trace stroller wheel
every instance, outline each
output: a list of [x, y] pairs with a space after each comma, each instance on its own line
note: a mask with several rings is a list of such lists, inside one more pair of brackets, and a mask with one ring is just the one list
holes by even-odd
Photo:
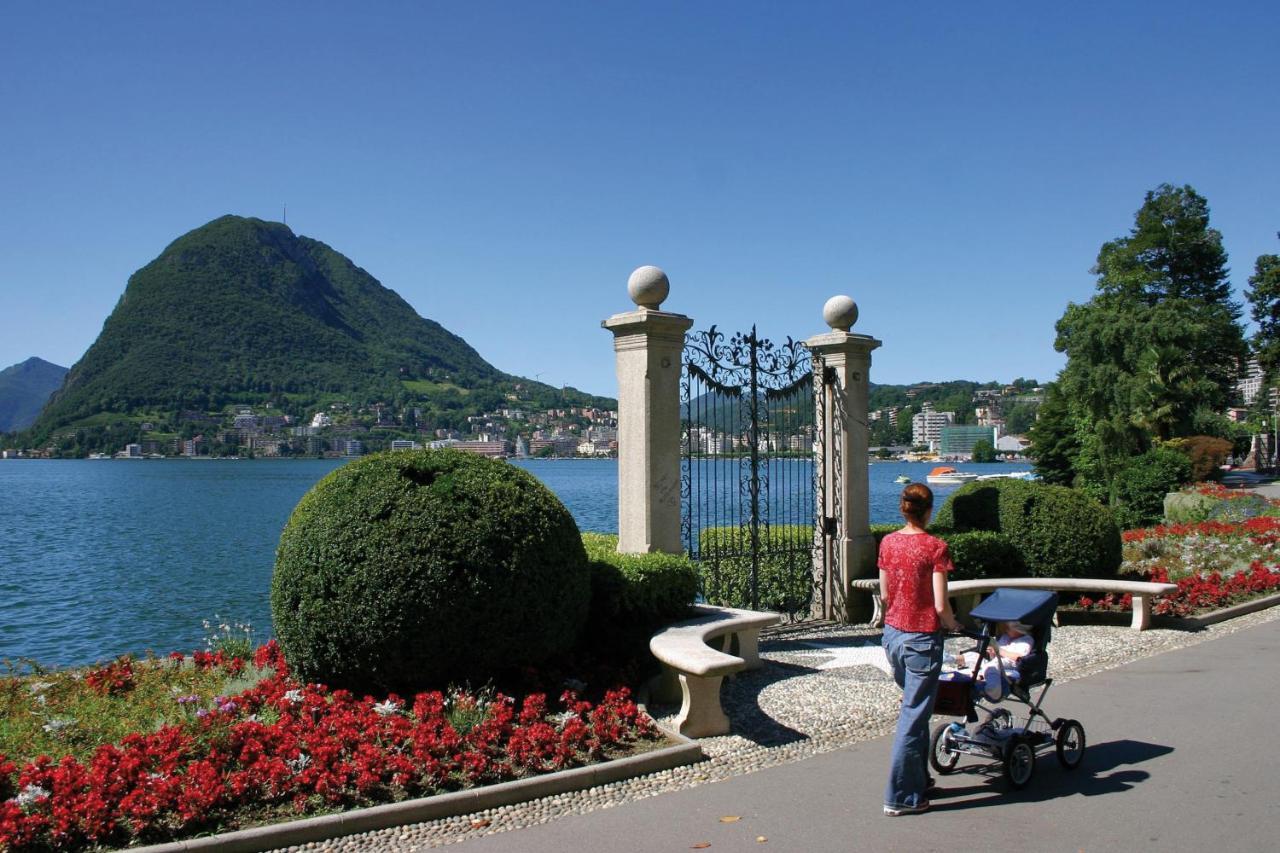
[[950, 733], [951, 723], [942, 723], [934, 728], [931, 739], [931, 747], [929, 757], [929, 763], [936, 772], [946, 775], [954, 772], [960, 756], [959, 752], [954, 749], [953, 742]]
[[1078, 721], [1070, 719], [1063, 722], [1056, 733], [1056, 751], [1058, 759], [1063, 768], [1067, 770], [1075, 770], [1082, 761], [1086, 745], [1086, 739], [1083, 727]]
[[1035, 750], [1029, 742], [1019, 735], [1011, 741], [1004, 759], [1003, 766], [1004, 777], [1012, 788], [1021, 789], [1029, 782], [1034, 772], [1035, 764]]

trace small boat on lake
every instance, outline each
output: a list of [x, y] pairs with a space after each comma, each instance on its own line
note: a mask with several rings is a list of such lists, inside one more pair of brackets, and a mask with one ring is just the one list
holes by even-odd
[[961, 472], [950, 466], [941, 466], [933, 469], [926, 477], [927, 482], [932, 485], [962, 485], [979, 479], [977, 474]]
[[908, 484], [912, 482], [911, 478], [906, 475], [900, 475], [895, 478], [894, 482], [898, 484]]

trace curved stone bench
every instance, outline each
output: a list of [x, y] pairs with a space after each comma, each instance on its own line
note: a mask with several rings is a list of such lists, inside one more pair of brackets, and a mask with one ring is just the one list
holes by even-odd
[[[952, 597], [968, 599], [968, 605], [962, 609], [966, 613], [976, 605], [982, 594], [989, 593], [999, 587], [1020, 589], [1127, 594], [1132, 596], [1133, 617], [1131, 627], [1139, 632], [1150, 627], [1153, 601], [1160, 596], [1174, 592], [1177, 588], [1175, 584], [1109, 579], [1065, 578], [993, 578], [976, 580], [962, 580], [949, 583], [948, 590]], [[873, 598], [873, 626], [883, 626], [883, 613], [878, 578], [853, 580], [850, 587], [870, 592]]]
[[721, 706], [719, 694], [723, 677], [740, 671], [759, 667], [758, 636], [761, 628], [781, 622], [779, 614], [697, 604], [694, 609], [695, 617], [669, 626], [655, 634], [650, 641], [650, 650], [662, 664], [663, 672], [651, 687], [651, 694], [657, 701], [674, 702], [678, 698], [682, 705], [675, 725], [680, 734], [693, 738], [725, 734], [730, 730], [730, 723]]

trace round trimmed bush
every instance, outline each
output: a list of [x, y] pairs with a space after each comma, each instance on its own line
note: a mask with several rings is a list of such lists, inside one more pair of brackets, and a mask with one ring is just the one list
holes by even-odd
[[298, 504], [284, 530], [277, 553], [271, 596], [274, 627], [289, 665], [302, 678], [354, 690], [413, 690], [467, 680], [478, 683], [517, 667], [537, 664], [571, 648], [586, 617], [590, 594], [587, 559], [576, 523], [560, 501], [533, 476], [504, 462], [450, 449], [375, 454], [347, 464], [322, 479]]
[[1004, 534], [1021, 555], [1028, 574], [1040, 577], [1108, 577], [1114, 575], [1122, 562], [1120, 530], [1111, 511], [1083, 493], [1067, 487], [1004, 478], [970, 483], [957, 490], [939, 510], [934, 524], [959, 531], [993, 530]]

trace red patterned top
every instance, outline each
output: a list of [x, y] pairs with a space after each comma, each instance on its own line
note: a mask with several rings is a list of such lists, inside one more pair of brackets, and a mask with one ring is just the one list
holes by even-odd
[[914, 534], [895, 532], [886, 536], [880, 544], [878, 565], [886, 574], [886, 590], [889, 596], [889, 608], [885, 615], [885, 623], [903, 631], [936, 633], [940, 628], [940, 622], [934, 606], [932, 576], [936, 572], [947, 572], [954, 569], [946, 542], [926, 533]]

